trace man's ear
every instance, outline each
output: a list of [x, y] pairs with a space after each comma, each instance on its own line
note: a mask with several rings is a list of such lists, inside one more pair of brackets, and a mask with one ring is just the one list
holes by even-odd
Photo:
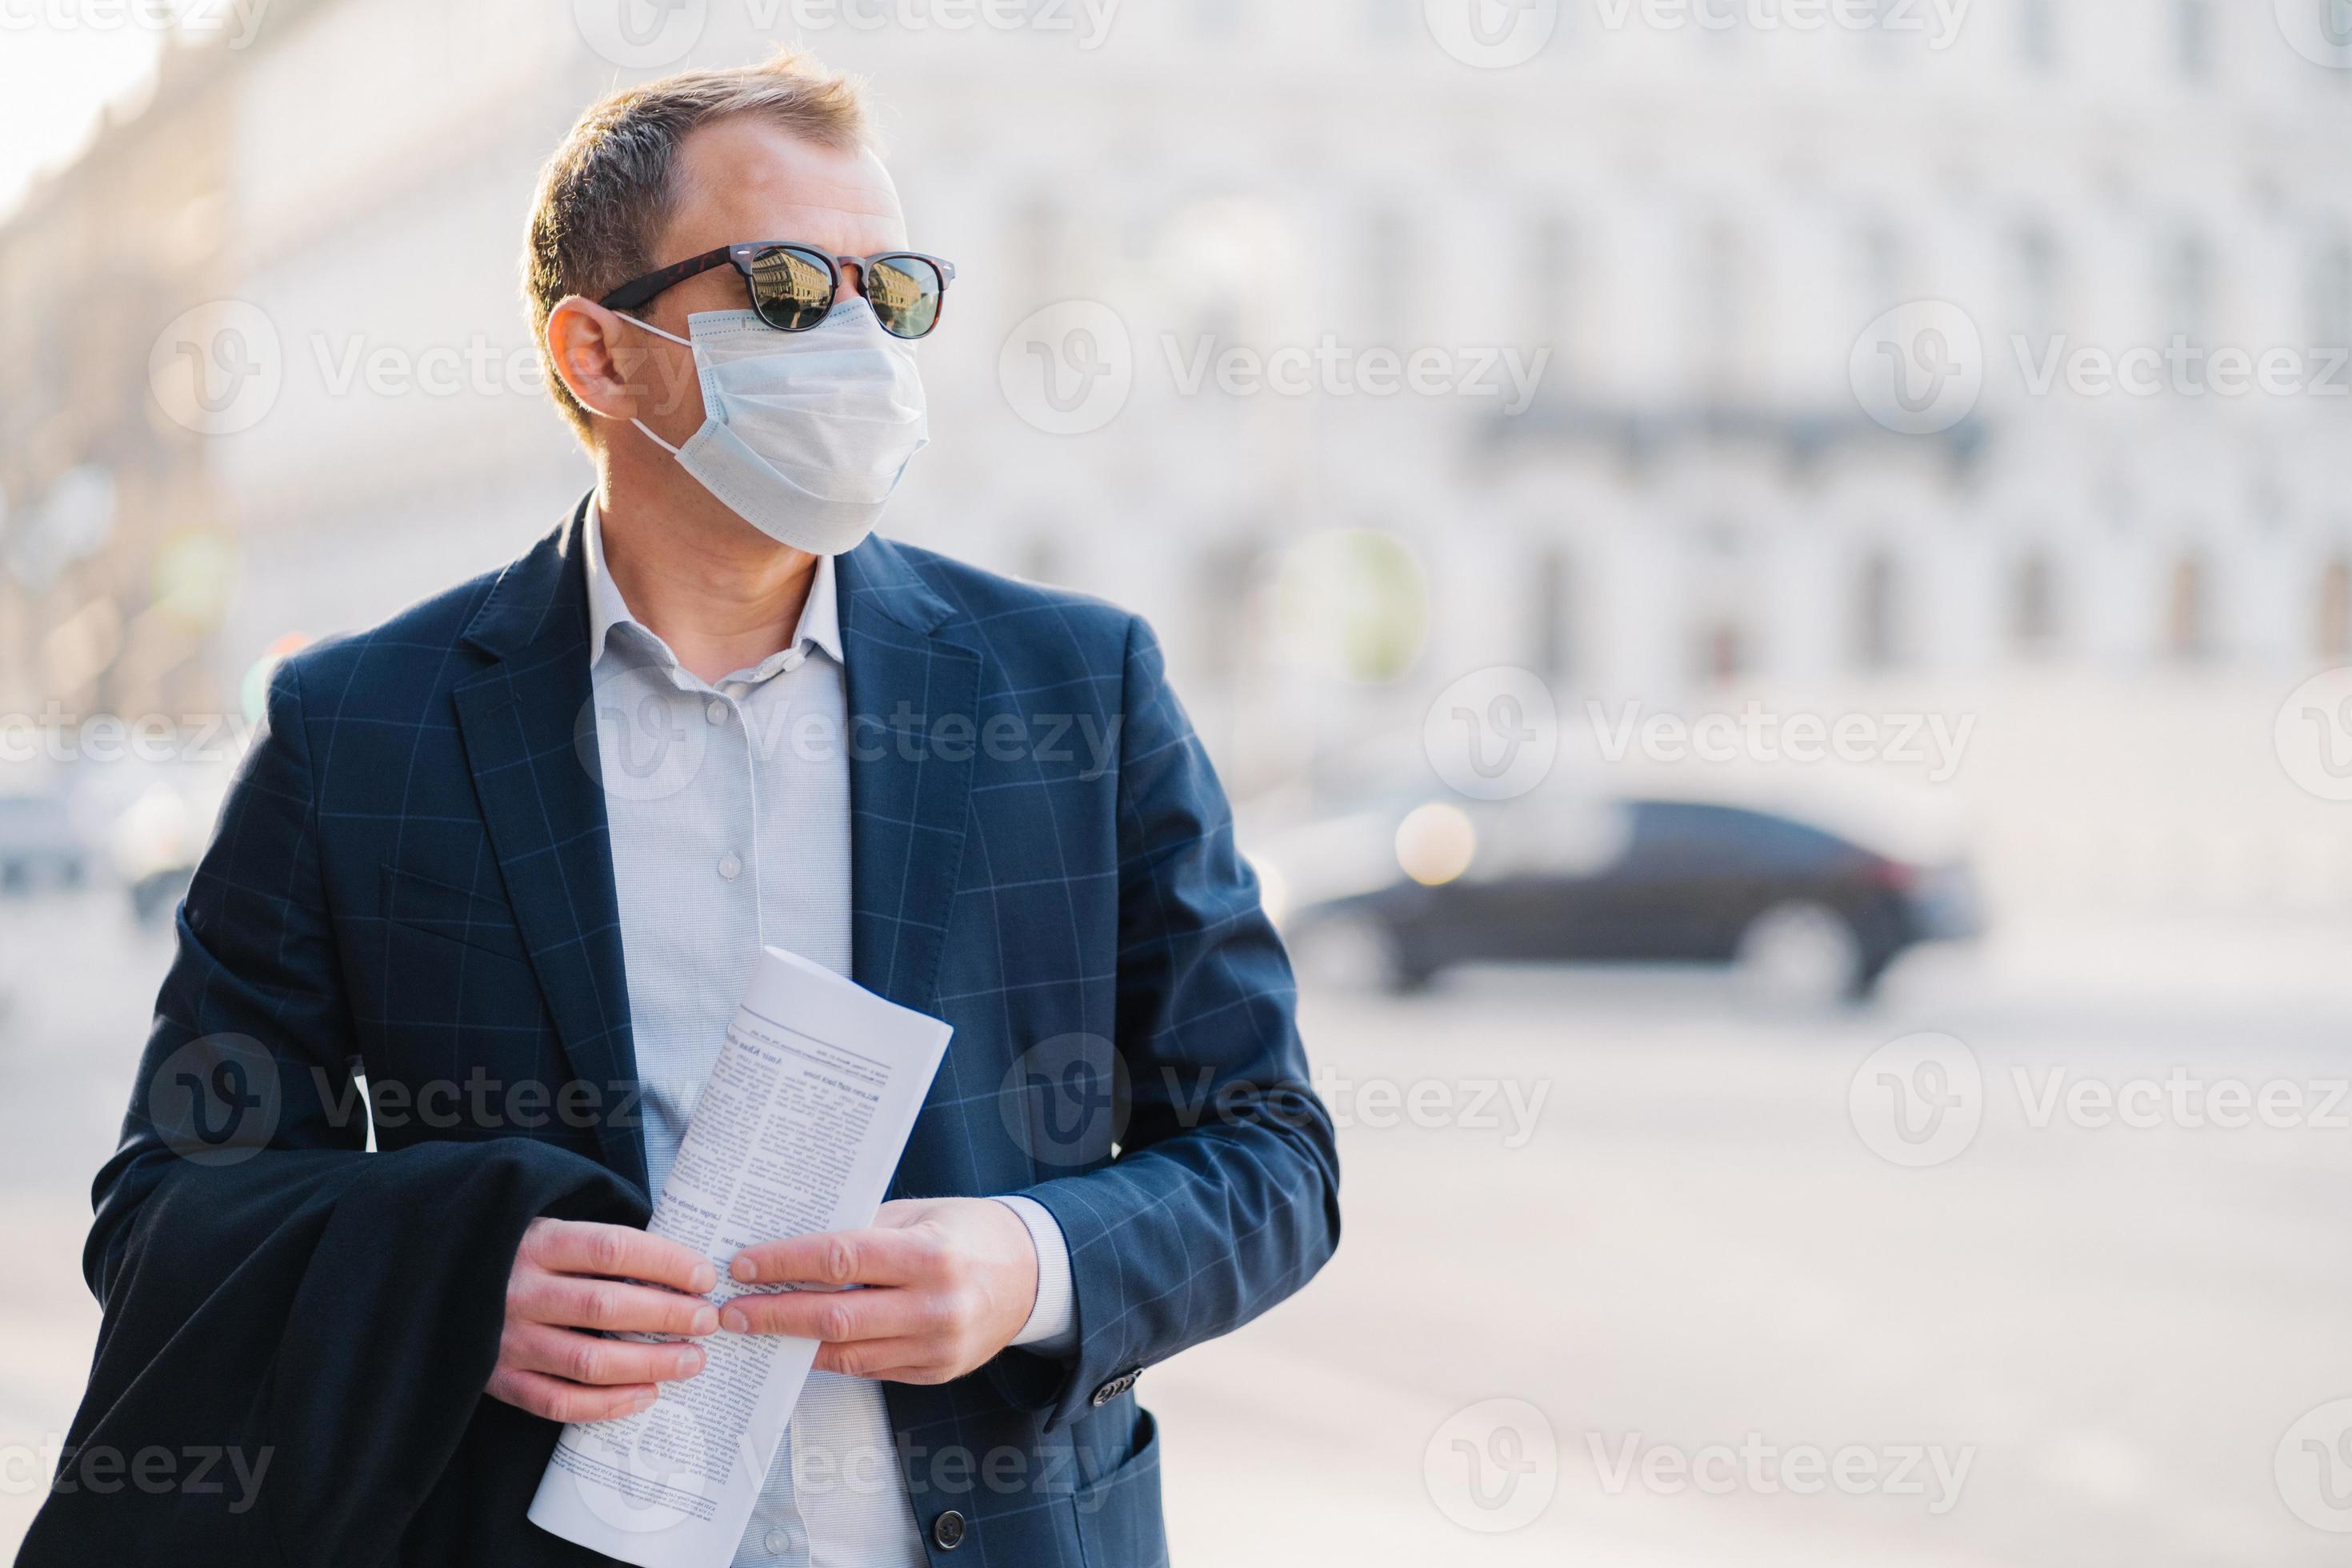
[[572, 295], [559, 301], [550, 312], [545, 330], [547, 353], [557, 374], [574, 398], [593, 415], [624, 423], [678, 405], [676, 383], [681, 374], [689, 384], [694, 379], [692, 354], [681, 347], [675, 352], [681, 363], [674, 367], [663, 350], [671, 347], [621, 315], [583, 296]]

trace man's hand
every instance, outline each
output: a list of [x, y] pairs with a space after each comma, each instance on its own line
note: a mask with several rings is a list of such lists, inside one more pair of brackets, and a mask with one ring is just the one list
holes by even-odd
[[747, 1247], [730, 1265], [734, 1279], [748, 1283], [868, 1287], [863, 1289], [747, 1294], [730, 1301], [722, 1319], [730, 1331], [770, 1333], [821, 1341], [817, 1370], [910, 1384], [941, 1384], [982, 1366], [1007, 1346], [1026, 1323], [1039, 1288], [1036, 1250], [1026, 1226], [1011, 1208], [992, 1199], [948, 1198], [887, 1202], [867, 1229], [810, 1235]]
[[718, 1311], [701, 1297], [716, 1287], [717, 1272], [708, 1260], [673, 1241], [626, 1226], [540, 1217], [526, 1229], [510, 1273], [499, 1357], [486, 1392], [509, 1405], [558, 1422], [592, 1422], [626, 1415], [650, 1405], [657, 1396], [656, 1383], [689, 1378], [701, 1371], [706, 1357], [699, 1346], [616, 1342], [586, 1330], [707, 1336], [718, 1329]]

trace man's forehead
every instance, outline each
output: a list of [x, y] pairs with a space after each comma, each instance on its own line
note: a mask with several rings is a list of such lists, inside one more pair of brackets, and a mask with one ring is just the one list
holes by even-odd
[[781, 128], [732, 121], [700, 129], [682, 142], [677, 168], [679, 183], [671, 231], [683, 239], [714, 245], [747, 239], [809, 237], [844, 227], [881, 235], [885, 243], [899, 243], [902, 220], [895, 188], [881, 161], [867, 150], [823, 148], [803, 141]]

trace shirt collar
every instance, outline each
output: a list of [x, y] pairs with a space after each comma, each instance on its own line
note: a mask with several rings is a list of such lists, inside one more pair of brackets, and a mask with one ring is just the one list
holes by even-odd
[[[585, 569], [590, 626], [589, 657], [592, 668], [603, 659], [609, 632], [616, 626], [630, 625], [657, 643], [659, 639], [633, 616], [606, 565], [602, 539], [600, 509], [593, 496], [588, 502], [585, 528]], [[846, 667], [839, 629], [834, 556], [820, 554], [791, 647], [813, 642], [837, 664]]]

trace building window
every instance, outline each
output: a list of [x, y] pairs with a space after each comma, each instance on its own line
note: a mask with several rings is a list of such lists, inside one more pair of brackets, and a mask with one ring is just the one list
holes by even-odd
[[1194, 28], [1201, 37], [1214, 40], [1229, 39], [1240, 29], [1241, 8], [1239, 0], [1195, 0], [1193, 10]]
[[2165, 622], [2166, 651], [2177, 659], [2200, 662], [2211, 653], [2211, 640], [2209, 570], [2201, 558], [2191, 553], [2175, 563], [2168, 585]]
[[1536, 559], [1530, 583], [1534, 669], [1549, 680], [1561, 680], [1572, 671], [1574, 658], [1570, 598], [1573, 592], [1571, 565], [1565, 548], [1554, 545], [1542, 551]]
[[1021, 550], [1018, 575], [1028, 582], [1044, 584], [1058, 584], [1064, 582], [1064, 561], [1059, 540], [1055, 533], [1042, 531], [1033, 535], [1025, 542]]
[[2309, 286], [2312, 342], [2323, 351], [2352, 347], [2352, 244], [2340, 234], [2326, 238], [2316, 247], [2312, 259]]
[[2159, 285], [2166, 337], [2184, 337], [2192, 346], [2207, 341], [2212, 300], [2214, 264], [2210, 247], [2201, 232], [2185, 230], [2171, 237], [2165, 245], [2160, 263], [2161, 276]]
[[2322, 573], [2316, 623], [2318, 657], [2338, 665], [2352, 659], [2352, 561], [2339, 555], [2329, 562]]
[[1571, 241], [1566, 218], [1555, 213], [1537, 216], [1527, 231], [1524, 257], [1527, 274], [1524, 286], [1528, 310], [1522, 331], [1527, 348], [1552, 347], [1556, 357], [1567, 333], [1566, 302], [1569, 298]]
[[1372, 331], [1376, 342], [1401, 347], [1413, 328], [1418, 302], [1413, 297], [1412, 280], [1415, 271], [1409, 255], [1410, 233], [1405, 218], [1394, 211], [1375, 213], [1367, 222], [1365, 268]]
[[2215, 42], [2212, 10], [2209, 0], [2174, 0], [2174, 39], [2176, 64], [2186, 79], [2200, 82], [2211, 79]]
[[1747, 292], [1755, 260], [1738, 228], [1727, 219], [1709, 222], [1699, 235], [1693, 319], [1698, 334], [1693, 348], [1693, 367], [1697, 381], [1711, 395], [1721, 397], [1738, 389], [1742, 379], [1749, 324]]
[[1906, 298], [1907, 258], [1901, 237], [1891, 225], [1881, 222], [1866, 225], [1856, 238], [1856, 277], [1864, 297], [1864, 320], [1890, 308]]
[[1854, 631], [1854, 659], [1860, 669], [1875, 674], [1892, 669], [1901, 662], [1900, 586], [1897, 563], [1886, 551], [1874, 551], [1864, 559], [1856, 584]]
[[1369, 36], [1381, 43], [1392, 43], [1409, 37], [1419, 19], [1421, 8], [1413, 0], [1368, 0], [1365, 17]]
[[1728, 684], [1739, 679], [1747, 671], [1748, 652], [1745, 631], [1734, 619], [1719, 617], [1704, 623], [1699, 629], [1696, 651], [1701, 678], [1717, 685]]
[[1026, 279], [1036, 298], [1048, 300], [1060, 297], [1064, 264], [1062, 216], [1059, 207], [1050, 197], [1039, 195], [1022, 203], [1015, 211], [1013, 243], [1016, 259], [1016, 275]]
[[2019, 321], [2032, 338], [2044, 340], [2055, 334], [2059, 308], [2059, 265], [2056, 241], [2048, 228], [2036, 221], [2019, 230], [2014, 246]]
[[2029, 68], [2037, 71], [2049, 71], [2056, 67], [2058, 52], [2054, 0], [2021, 0], [2020, 25], [2020, 46], [2021, 58]]
[[2010, 595], [2011, 636], [2015, 649], [2022, 658], [2036, 658], [2046, 656], [2057, 645], [2059, 635], [2058, 595], [2054, 564], [2046, 552], [2035, 549], [2020, 559], [2013, 569]]
[[1203, 681], [1219, 690], [1239, 690], [1248, 671], [1267, 653], [1256, 630], [1268, 612], [1263, 601], [1265, 555], [1252, 533], [1245, 533], [1241, 542], [1212, 544], [1198, 561], [1194, 587], [1199, 654]]

